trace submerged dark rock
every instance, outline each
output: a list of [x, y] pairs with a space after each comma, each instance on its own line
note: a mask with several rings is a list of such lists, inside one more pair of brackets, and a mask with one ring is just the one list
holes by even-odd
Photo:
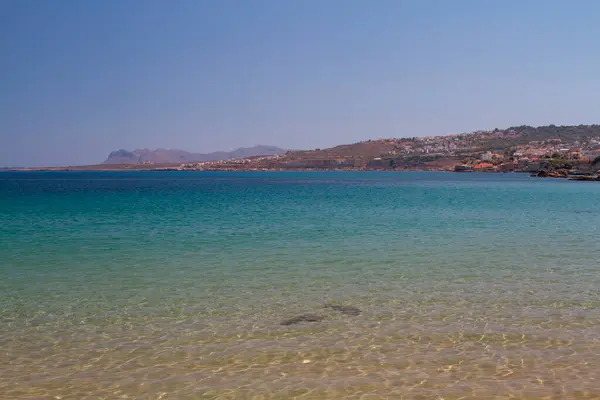
[[351, 306], [344, 306], [340, 305], [326, 304], [325, 307], [339, 312], [343, 314], [357, 316], [355, 315], [359, 315], [362, 311], [359, 308]]
[[325, 317], [317, 314], [304, 314], [285, 320], [280, 324], [283, 325], [292, 325], [297, 324], [303, 322], [317, 322], [321, 321], [326, 318]]

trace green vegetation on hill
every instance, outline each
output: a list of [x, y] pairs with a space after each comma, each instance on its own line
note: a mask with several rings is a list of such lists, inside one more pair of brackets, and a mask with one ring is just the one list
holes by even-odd
[[591, 138], [596, 138], [600, 137], [600, 125], [557, 126], [551, 125], [536, 127], [524, 125], [510, 127], [506, 129], [496, 129], [491, 132], [476, 132], [459, 135], [463, 141], [470, 144], [470, 148], [465, 148], [464, 153], [476, 149], [482, 151], [491, 151], [501, 153], [515, 152], [514, 147], [537, 142], [545, 142], [554, 140], [558, 143], [562, 143], [566, 146], [571, 145], [586, 145]]
[[585, 138], [598, 137], [600, 136], [600, 125], [595, 124], [593, 125], [561, 126], [552, 125], [536, 127], [528, 126], [524, 125], [516, 127], [512, 127], [505, 130], [506, 131], [514, 131], [520, 134], [520, 143], [525, 143], [533, 141], [542, 141], [556, 138], [563, 141], [580, 140]]

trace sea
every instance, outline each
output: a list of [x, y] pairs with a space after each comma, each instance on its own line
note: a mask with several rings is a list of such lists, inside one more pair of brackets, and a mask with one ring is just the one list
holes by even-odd
[[418, 172], [8, 172], [0, 173], [0, 399], [596, 399], [600, 398], [600, 187], [597, 183], [538, 178], [522, 174]]

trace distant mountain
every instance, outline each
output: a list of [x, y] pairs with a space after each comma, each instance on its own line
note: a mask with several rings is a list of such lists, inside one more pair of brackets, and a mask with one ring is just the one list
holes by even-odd
[[193, 153], [181, 150], [161, 149], [152, 150], [148, 149], [139, 149], [131, 151], [121, 149], [111, 152], [106, 160], [103, 164], [113, 164], [166, 163], [178, 163], [197, 162], [214, 161], [235, 159], [251, 157], [276, 155], [284, 153], [286, 150], [273, 146], [257, 145], [257, 146], [246, 148], [241, 148], [228, 152], [222, 151], [203, 154], [201, 153]]

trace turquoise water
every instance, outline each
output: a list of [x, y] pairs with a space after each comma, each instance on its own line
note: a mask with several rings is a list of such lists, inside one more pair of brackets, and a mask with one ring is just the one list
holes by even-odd
[[[482, 398], [600, 398], [600, 273], [600, 186], [594, 183], [532, 178], [520, 174], [388, 173], [354, 172], [252, 173], [160, 172], [70, 173], [0, 173], [0, 395], [8, 399], [128, 399], [374, 398], [437, 399]], [[308, 313], [324, 318], [320, 321], [281, 325], [285, 320]], [[355, 316], [324, 307], [329, 304], [357, 307], [363, 312]]]

